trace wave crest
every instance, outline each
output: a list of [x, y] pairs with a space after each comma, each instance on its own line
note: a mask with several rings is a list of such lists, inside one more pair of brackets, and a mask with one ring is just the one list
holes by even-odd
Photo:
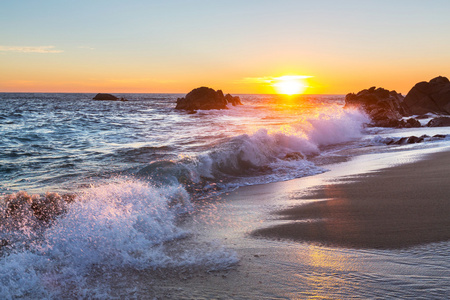
[[[182, 186], [169, 186], [158, 188], [143, 182], [124, 180], [117, 183], [90, 188], [78, 195], [73, 203], [67, 206], [66, 211], [38, 236], [29, 236], [32, 241], [25, 249], [13, 249], [3, 256], [0, 265], [0, 290], [2, 295], [8, 298], [25, 297], [29, 295], [54, 298], [81, 295], [92, 288], [87, 278], [96, 270], [112, 275], [130, 268], [136, 270], [154, 270], [164, 268], [179, 268], [186, 269], [198, 267], [213, 269], [226, 268], [237, 262], [236, 254], [217, 245], [196, 242], [191, 233], [180, 227], [178, 223], [181, 216], [192, 211], [193, 207], [188, 194]], [[35, 228], [23, 223], [23, 231], [33, 232]], [[108, 290], [105, 286], [102, 290]]]
[[321, 154], [321, 148], [331, 145], [350, 141], [362, 136], [362, 129], [368, 120], [366, 116], [358, 111], [334, 109], [313, 117], [302, 119], [291, 125], [276, 129], [260, 129], [253, 133], [236, 136], [225, 141], [209, 150], [194, 156], [183, 156], [179, 160], [163, 161], [155, 161], [140, 170], [136, 175], [148, 177], [153, 181], [167, 184], [182, 183], [188, 186], [195, 186], [195, 191], [214, 182], [219, 188], [227, 190], [231, 187], [252, 184], [258, 184], [290, 179], [321, 173], [325, 170], [316, 166], [307, 159]]

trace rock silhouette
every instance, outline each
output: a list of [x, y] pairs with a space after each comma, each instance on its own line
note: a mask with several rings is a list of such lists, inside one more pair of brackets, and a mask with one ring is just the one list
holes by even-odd
[[427, 124], [428, 127], [446, 127], [450, 126], [450, 117], [438, 117], [429, 121]]
[[113, 95], [104, 93], [99, 93], [92, 99], [95, 100], [102, 100], [119, 101], [117, 100], [124, 101], [129, 101], [124, 98], [119, 98]]
[[362, 90], [356, 94], [352, 93], [347, 94], [345, 98], [345, 104], [344, 108], [349, 108], [354, 107], [359, 108], [366, 112], [371, 117], [374, 126], [383, 127], [420, 127], [420, 123], [416, 120], [411, 120], [405, 121], [400, 119], [408, 114], [407, 110], [403, 104], [404, 97], [399, 93], [382, 88], [370, 87], [372, 88]]
[[176, 109], [187, 110], [191, 111], [198, 110], [227, 109], [227, 104], [230, 103], [235, 106], [236, 105], [242, 105], [239, 97], [228, 94], [224, 96], [223, 92], [220, 90], [215, 91], [214, 89], [206, 87], [201, 87], [194, 89], [190, 92], [183, 98], [178, 98], [177, 101]]
[[404, 104], [407, 110], [412, 114], [417, 114], [417, 115], [429, 113], [445, 114], [450, 115], [450, 82], [448, 78], [440, 76], [427, 82], [425, 81], [417, 83], [408, 93], [404, 99]]

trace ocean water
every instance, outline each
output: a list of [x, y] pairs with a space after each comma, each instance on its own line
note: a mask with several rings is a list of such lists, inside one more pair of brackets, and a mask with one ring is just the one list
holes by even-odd
[[241, 96], [247, 105], [220, 111], [203, 111], [193, 114], [173, 110], [177, 95], [138, 94], [124, 95], [129, 102], [91, 101], [92, 94], [1, 94], [2, 108], [0, 117], [1, 143], [1, 193], [23, 190], [33, 193], [41, 193], [46, 191], [73, 192], [87, 185], [110, 181], [117, 176], [128, 176], [143, 178], [159, 184], [182, 183], [186, 186], [203, 188], [208, 184], [214, 184], [225, 190], [242, 185], [268, 182], [314, 174], [323, 171], [306, 160], [283, 160], [287, 153], [299, 152], [307, 156], [319, 155], [321, 147], [349, 141], [360, 136], [361, 125], [367, 119], [357, 112], [346, 112], [342, 110], [342, 96], [315, 97], [304, 96], [298, 101], [271, 96]]
[[[264, 184], [327, 173], [327, 165], [348, 161], [365, 154], [376, 153], [389, 157], [391, 153], [405, 153], [404, 158], [409, 160], [408, 154], [440, 150], [450, 145], [450, 129], [444, 128], [392, 129], [368, 127], [369, 118], [358, 110], [343, 110], [344, 95], [331, 95], [287, 97], [270, 95], [240, 95], [243, 105], [224, 110], [202, 111], [192, 114], [174, 109], [178, 94], [122, 94], [128, 102], [93, 101], [94, 94], [62, 94], [0, 93], [0, 237], [0, 295], [4, 298], [112, 298], [114, 294], [108, 282], [115, 282], [133, 272], [149, 272], [155, 277], [228, 270], [240, 262], [239, 254], [215, 240], [202, 238], [190, 224], [206, 205], [214, 205], [214, 198], [243, 186]], [[393, 144], [389, 142], [413, 136], [427, 135], [421, 144]], [[124, 295], [139, 295], [130, 278], [123, 291]], [[102, 273], [103, 282], [92, 280]], [[211, 215], [205, 224], [215, 221]]]

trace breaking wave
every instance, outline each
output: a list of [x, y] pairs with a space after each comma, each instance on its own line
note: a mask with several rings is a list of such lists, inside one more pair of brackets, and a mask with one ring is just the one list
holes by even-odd
[[[64, 211], [52, 211], [57, 215], [49, 226], [38, 225], [39, 221], [32, 207], [32, 201], [22, 201], [22, 206], [15, 205], [12, 211], [10, 202], [32, 198], [23, 193], [13, 194], [2, 203], [2, 220], [0, 224], [2, 244], [0, 251], [3, 255], [0, 265], [0, 294], [7, 299], [25, 297], [47, 298], [70, 297], [83, 298], [88, 289], [92, 294], [93, 289], [88, 279], [91, 273], [118, 274], [124, 269], [143, 270], [155, 270], [163, 268], [187, 269], [201, 267], [210, 270], [226, 268], [237, 262], [236, 254], [215, 244], [197, 243], [192, 233], [182, 228], [179, 223], [181, 217], [193, 211], [193, 207], [188, 194], [182, 186], [168, 186], [157, 188], [142, 182], [124, 180], [118, 183], [93, 187], [77, 195], [72, 203], [64, 205]], [[14, 226], [7, 220], [14, 219]], [[102, 293], [109, 289], [101, 287]], [[100, 294], [93, 297], [104, 298]]]
[[369, 121], [366, 116], [358, 111], [345, 110], [341, 109], [327, 114], [320, 114], [312, 118], [303, 119], [294, 124], [273, 130], [260, 129], [252, 134], [245, 134], [230, 138], [209, 150], [192, 156], [183, 155], [177, 160], [158, 160], [150, 163], [136, 172], [137, 176], [149, 178], [154, 182], [158, 182], [162, 184], [174, 184], [181, 183], [187, 186], [189, 191], [195, 190], [200, 191], [208, 188], [212, 183], [216, 189], [228, 190], [240, 186], [280, 181], [312, 175], [324, 172], [323, 168], [317, 166], [307, 159], [321, 154], [322, 147], [340, 143], [344, 143], [361, 137], [364, 124]]

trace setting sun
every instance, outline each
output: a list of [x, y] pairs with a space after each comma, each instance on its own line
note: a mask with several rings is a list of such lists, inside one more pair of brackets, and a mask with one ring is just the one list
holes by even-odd
[[278, 94], [292, 95], [301, 94], [306, 90], [307, 86], [306, 82], [303, 80], [308, 77], [306, 76], [283, 76], [275, 78], [274, 79], [274, 83], [272, 84], [273, 86], [276, 90]]

